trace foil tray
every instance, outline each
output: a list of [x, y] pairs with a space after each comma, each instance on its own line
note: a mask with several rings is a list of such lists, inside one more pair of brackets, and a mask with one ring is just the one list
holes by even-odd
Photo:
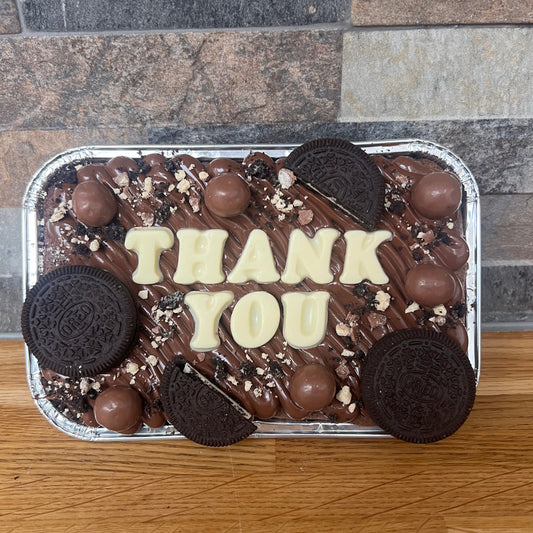
[[[36, 173], [27, 188], [23, 202], [22, 224], [23, 252], [23, 297], [36, 282], [40, 274], [41, 259], [39, 253], [39, 226], [40, 220], [39, 205], [55, 171], [69, 163], [105, 161], [119, 155], [136, 158], [155, 152], [162, 152], [166, 157], [185, 152], [198, 159], [205, 158], [213, 159], [220, 157], [243, 159], [251, 150], [267, 152], [273, 158], [286, 157], [297, 145], [208, 145], [202, 146], [180, 145], [145, 145], [135, 146], [80, 147], [68, 150], [57, 155], [44, 164]], [[465, 238], [470, 250], [466, 280], [466, 295], [467, 313], [465, 319], [469, 340], [468, 355], [478, 382], [480, 374], [480, 271], [479, 190], [471, 172], [457, 156], [445, 148], [430, 142], [416, 139], [362, 143], [353, 143], [372, 155], [406, 155], [429, 158], [455, 174], [462, 183], [466, 197], [463, 207]], [[184, 438], [170, 424], [154, 430], [145, 426], [134, 435], [128, 436], [102, 428], [88, 427], [71, 421], [56, 409], [47, 398], [40, 379], [41, 375], [37, 360], [26, 346], [25, 351], [27, 379], [32, 397], [39, 410], [51, 424], [68, 435], [87, 441], [116, 441]], [[332, 423], [328, 421], [300, 421], [272, 419], [268, 421], [254, 421], [259, 428], [251, 437], [259, 438], [270, 437], [388, 437], [379, 427], [359, 427], [349, 423]]]

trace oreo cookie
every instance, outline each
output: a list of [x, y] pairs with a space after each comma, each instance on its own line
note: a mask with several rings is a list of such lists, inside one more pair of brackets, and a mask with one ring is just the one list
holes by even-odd
[[466, 420], [474, 404], [476, 386], [475, 375], [467, 356], [455, 342], [445, 335], [432, 330], [405, 329], [390, 333], [374, 344], [368, 352], [361, 375], [361, 389], [364, 405], [369, 415], [383, 430], [400, 439], [414, 443], [428, 443], [438, 441], [454, 433]]
[[337, 204], [351, 215], [366, 229], [370, 231], [375, 228], [379, 220], [384, 206], [385, 192], [384, 180], [378, 168], [369, 156], [361, 149], [349, 142], [339, 139], [318, 139], [303, 144], [290, 153], [283, 166], [293, 171], [296, 177], [325, 196], [333, 199]]
[[137, 314], [135, 304], [127, 288], [116, 278], [108, 272], [93, 267], [76, 265], [58, 268], [42, 277], [29, 292], [23, 306], [21, 320], [23, 336], [28, 347], [38, 360], [41, 366], [70, 377], [92, 376], [107, 371], [121, 363], [135, 334]]
[[161, 380], [161, 399], [166, 416], [170, 422], [182, 435], [195, 442], [202, 445], [216, 447], [227, 446], [240, 441], [252, 434], [257, 428], [250, 420], [251, 416], [184, 361], [177, 358], [167, 364]]

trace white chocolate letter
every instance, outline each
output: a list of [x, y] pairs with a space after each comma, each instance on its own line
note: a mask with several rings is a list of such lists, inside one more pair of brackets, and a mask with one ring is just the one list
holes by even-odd
[[162, 251], [171, 248], [174, 242], [174, 237], [170, 229], [162, 227], [134, 227], [128, 231], [125, 240], [125, 248], [132, 250], [137, 254], [138, 264], [136, 269], [132, 276], [133, 281], [138, 284], [152, 284], [157, 283], [163, 280], [163, 276], [160, 269], [159, 262]]
[[234, 308], [231, 319], [231, 332], [234, 340], [241, 346], [245, 348], [256, 348], [265, 344], [273, 337], [278, 327], [280, 320], [280, 310], [279, 305], [276, 299], [272, 294], [262, 291], [258, 291], [247, 294], [238, 301]]
[[195, 323], [195, 331], [190, 343], [191, 349], [202, 352], [216, 349], [220, 344], [220, 340], [217, 333], [219, 322], [223, 311], [230, 305], [233, 300], [233, 293], [229, 291], [225, 291], [210, 293], [194, 291], [186, 294], [184, 302], [189, 308], [193, 316]]
[[323, 228], [318, 231], [313, 239], [308, 238], [300, 229], [293, 230], [290, 236], [285, 269], [281, 277], [282, 282], [290, 284], [297, 284], [307, 277], [317, 283], [330, 283], [333, 279], [333, 275], [329, 268], [333, 244], [339, 235], [338, 231], [332, 228]]
[[383, 284], [388, 282], [388, 278], [377, 258], [376, 249], [382, 242], [392, 239], [392, 233], [386, 230], [380, 230], [372, 232], [367, 232], [359, 230], [353, 230], [345, 233], [344, 236], [346, 243], [346, 252], [343, 271], [339, 279], [342, 284], [355, 284], [367, 279], [373, 283], [378, 284]]
[[284, 310], [283, 333], [285, 339], [290, 346], [294, 348], [311, 348], [317, 346], [324, 338], [326, 331], [328, 316], [328, 305], [330, 296], [328, 292], [322, 291], [307, 293], [300, 293], [296, 292], [286, 293], [281, 297]]
[[229, 283], [243, 283], [250, 280], [253, 280], [259, 283], [274, 283], [280, 279], [279, 273], [277, 272], [273, 256], [268, 237], [264, 231], [255, 229], [250, 234], [240, 257], [232, 272], [229, 273], [227, 279]]
[[223, 282], [225, 278], [222, 268], [223, 250], [228, 234], [225, 230], [217, 229], [201, 231], [196, 229], [187, 228], [178, 230], [176, 234], [180, 244], [179, 250], [178, 267], [172, 279], [177, 283], [184, 284], [190, 284], [198, 282], [209, 284], [214, 284]]

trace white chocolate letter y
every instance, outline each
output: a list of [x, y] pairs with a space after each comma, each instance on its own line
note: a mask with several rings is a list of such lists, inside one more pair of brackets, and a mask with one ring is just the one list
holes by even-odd
[[184, 302], [189, 308], [193, 316], [195, 323], [195, 331], [189, 346], [194, 350], [202, 352], [216, 349], [220, 344], [220, 340], [217, 333], [219, 321], [224, 310], [230, 305], [233, 300], [233, 293], [229, 291], [216, 292], [212, 293], [194, 291], [186, 294]]

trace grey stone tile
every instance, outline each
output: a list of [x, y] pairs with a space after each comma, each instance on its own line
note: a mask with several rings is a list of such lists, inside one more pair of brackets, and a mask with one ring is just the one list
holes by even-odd
[[0, 336], [7, 334], [20, 334], [20, 315], [22, 308], [22, 275], [14, 276], [0, 276]]
[[0, 208], [0, 256], [3, 258], [0, 262], [0, 278], [4, 278], [12, 276], [21, 276], [22, 254], [22, 234], [21, 230], [22, 208]]
[[0, 129], [19, 129], [91, 127], [99, 126], [136, 128], [148, 124], [226, 124], [319, 121], [335, 120], [339, 112], [342, 35], [340, 31], [328, 30], [295, 31], [284, 30], [264, 32], [167, 33], [151, 34], [55, 36], [18, 38], [10, 37], [0, 40], [0, 72], [3, 88], [0, 103]]
[[19, 33], [21, 30], [19, 19], [18, 12], [15, 0], [0, 0], [0, 34], [12, 34]]
[[21, 206], [24, 192], [31, 178], [41, 165], [55, 155], [65, 150], [79, 146], [96, 145], [131, 144], [143, 144], [147, 142], [145, 129], [140, 126], [136, 128], [78, 128], [71, 130], [40, 130], [0, 131], [0, 184], [0, 208]]
[[530, 118], [533, 114], [533, 101], [530, 94], [533, 55], [531, 51], [533, 28], [517, 26], [512, 27], [496, 26], [492, 27], [453, 27], [355, 31], [345, 33], [344, 41], [341, 120], [358, 121], [508, 118]]
[[22, 7], [27, 27], [33, 30], [76, 31], [199, 28], [221, 28], [302, 25], [322, 23], [343, 22], [349, 21], [350, 0], [330, 0], [326, 2], [313, 0], [293, 0], [289, 2], [282, 0], [227, 0], [223, 2], [213, 0], [200, 2], [193, 0], [182, 0], [178, 2], [170, 2], [163, 0], [138, 0], [134, 2], [127, 0], [86, 0], [82, 2], [75, 0], [24, 0]]
[[515, 323], [517, 327], [521, 324], [533, 324], [533, 265], [528, 266], [500, 266], [486, 267], [482, 268], [481, 299], [483, 324], [504, 323]]
[[490, 195], [481, 197], [481, 234], [482, 264], [487, 265], [503, 264], [510, 265], [528, 264], [533, 266], [533, 238], [531, 231], [533, 224], [533, 194], [513, 194], [509, 195]]
[[533, 21], [533, 16], [530, 4], [522, 0], [451, 0], [431, 2], [424, 0], [352, 0], [352, 23], [356, 26], [387, 26], [410, 25], [471, 24], [515, 23], [527, 23]]
[[482, 194], [495, 193], [533, 193], [533, 144], [531, 140], [533, 120], [521, 119], [499, 119], [495, 120], [419, 121], [293, 124], [223, 126], [171, 127], [151, 127], [148, 131], [149, 143], [211, 144], [226, 143], [299, 143], [318, 137], [339, 137], [355, 141], [375, 141], [391, 139], [420, 138], [441, 144], [462, 158], [476, 178]]

